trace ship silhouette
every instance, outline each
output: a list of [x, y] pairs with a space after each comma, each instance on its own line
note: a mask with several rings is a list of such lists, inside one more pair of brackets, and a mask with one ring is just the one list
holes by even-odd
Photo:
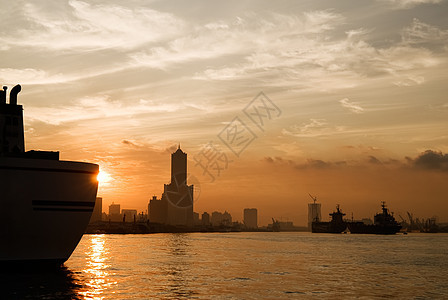
[[382, 208], [382, 212], [379, 213], [374, 216], [374, 224], [365, 224], [362, 222], [348, 222], [348, 228], [352, 234], [382, 234], [386, 235], [391, 234], [395, 234], [401, 230], [402, 226], [397, 222], [393, 216], [386, 207], [384, 200], [381, 204]]
[[17, 85], [10, 91], [9, 104], [6, 100], [7, 86], [0, 90], [0, 204], [3, 214], [0, 220], [0, 264], [30, 263], [35, 262], [46, 264], [61, 264], [68, 259], [80, 240], [89, 222], [95, 203], [98, 185], [97, 176], [99, 169], [99, 165], [88, 163], [59, 160], [59, 152], [43, 151], [25, 151], [23, 119], [23, 107], [17, 104], [17, 95], [21, 90], [21, 86]]
[[319, 221], [317, 217], [316, 218], [312, 223], [312, 232], [315, 233], [342, 233], [347, 227], [347, 223], [343, 220], [343, 216], [345, 216], [345, 212], [344, 214], [340, 209], [339, 205], [336, 206], [336, 211], [333, 211], [335, 212], [329, 214], [331, 217], [331, 221], [327, 222], [325, 222]]

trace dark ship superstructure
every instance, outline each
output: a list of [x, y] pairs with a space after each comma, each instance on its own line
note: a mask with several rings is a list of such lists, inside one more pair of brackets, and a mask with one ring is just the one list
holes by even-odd
[[315, 233], [342, 233], [347, 227], [347, 222], [344, 221], [343, 218], [345, 215], [340, 209], [339, 205], [336, 206], [336, 211], [332, 213], [328, 214], [332, 217], [330, 222], [323, 222], [319, 221], [316, 217], [316, 220], [312, 222], [312, 232]]
[[397, 222], [393, 216], [386, 207], [385, 202], [381, 202], [382, 212], [375, 215], [374, 218], [374, 224], [366, 224], [362, 222], [351, 222], [347, 223], [349, 229], [352, 234], [395, 234], [401, 230], [402, 226]]

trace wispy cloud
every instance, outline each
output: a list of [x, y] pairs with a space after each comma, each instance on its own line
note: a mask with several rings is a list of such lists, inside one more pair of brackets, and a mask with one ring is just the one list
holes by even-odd
[[402, 39], [403, 43], [410, 44], [425, 45], [425, 44], [444, 46], [448, 45], [448, 30], [444, 30], [437, 27], [423, 22], [416, 18], [414, 18], [411, 25], [406, 27], [402, 31]]
[[326, 119], [310, 119], [308, 123], [303, 123], [300, 125], [294, 125], [289, 127], [282, 130], [282, 134], [286, 136], [301, 137], [305, 137], [309, 138], [327, 136], [335, 134], [344, 132], [345, 127], [341, 126], [335, 126], [328, 123]]
[[41, 69], [27, 68], [22, 69], [10, 68], [0, 68], [0, 81], [6, 84], [14, 84], [18, 83], [32, 85], [65, 83], [94, 77], [121, 71], [121, 70], [125, 69], [121, 66], [118, 67], [111, 65], [106, 68], [91, 70], [88, 72], [75, 70], [63, 72], [52, 72]]
[[348, 98], [344, 98], [344, 99], [339, 100], [339, 102], [342, 106], [343, 107], [354, 113], [359, 114], [364, 113], [364, 108], [363, 108], [354, 102], [350, 102]]
[[[259, 60], [257, 55], [263, 55], [263, 51], [276, 49], [280, 46], [288, 44], [294, 39], [298, 46], [300, 42], [306, 42], [305, 36], [321, 33], [333, 29], [345, 19], [339, 14], [326, 10], [324, 11], [312, 11], [304, 13], [300, 16], [269, 13], [264, 15], [248, 13], [243, 16], [226, 21], [219, 21], [194, 27], [192, 31], [171, 41], [166, 45], [139, 52], [132, 56], [137, 63], [155, 68], [166, 69], [176, 64], [196, 60], [201, 60], [231, 55], [249, 55], [253, 65], [262, 69], [264, 64], [269, 65], [263, 62], [268, 57], [263, 57]], [[283, 48], [286, 52], [289, 48]]]
[[398, 9], [409, 9], [419, 5], [426, 4], [437, 4], [441, 2], [443, 0], [377, 0], [377, 1], [391, 5], [393, 8]]
[[21, 7], [22, 13], [21, 17], [26, 23], [17, 29], [1, 36], [0, 42], [4, 47], [18, 46], [67, 51], [105, 49], [110, 48], [122, 48], [127, 49], [136, 47], [146, 43], [163, 40], [179, 32], [185, 23], [171, 14], [141, 7], [128, 7], [111, 4], [93, 4], [75, 0], [71, 0], [66, 4], [58, 3], [59, 10], [55, 13], [54, 8], [43, 3], [26, 3]]
[[433, 26], [426, 27], [414, 21], [412, 25], [402, 30], [403, 40], [386, 47], [378, 48], [368, 42], [371, 29], [360, 28], [349, 30], [341, 38], [335, 39], [333, 30], [343, 23], [345, 19], [330, 14], [334, 18], [324, 17], [317, 13], [315, 18], [322, 17], [322, 22], [326, 22], [327, 26], [319, 25], [320, 35], [308, 35], [303, 33], [288, 34], [279, 30], [277, 38], [270, 38], [270, 42], [263, 47], [253, 49], [243, 56], [243, 60], [232, 65], [226, 64], [220, 68], [214, 67], [196, 73], [195, 79], [208, 80], [238, 80], [250, 78], [254, 79], [258, 78], [269, 84], [276, 86], [328, 90], [354, 87], [365, 83], [366, 79], [375, 79], [379, 76], [390, 77], [399, 85], [404, 86], [423, 83], [425, 79], [421, 74], [417, 75], [414, 71], [437, 66], [443, 62], [444, 58], [434, 55], [433, 51], [420, 45], [416, 45], [418, 38], [436, 42], [443, 46], [445, 42], [442, 37], [445, 33]]
[[6, 68], [2, 68], [0, 71], [0, 81], [6, 84], [15, 84], [19, 82], [23, 84], [28, 84], [53, 83], [63, 82], [67, 81], [67, 77], [62, 74], [58, 74], [50, 75], [47, 71], [39, 69], [28, 68], [20, 69]]
[[96, 119], [116, 117], [117, 118], [126, 116], [127, 117], [150, 113], [165, 112], [174, 112], [188, 107], [181, 103], [171, 104], [157, 104], [152, 101], [142, 99], [135, 104], [125, 104], [121, 102], [111, 100], [106, 94], [94, 97], [85, 97], [78, 100], [76, 104], [54, 107], [39, 107], [27, 106], [27, 117], [31, 121], [39, 121], [54, 125], [58, 125], [67, 122], [72, 122], [92, 119]]

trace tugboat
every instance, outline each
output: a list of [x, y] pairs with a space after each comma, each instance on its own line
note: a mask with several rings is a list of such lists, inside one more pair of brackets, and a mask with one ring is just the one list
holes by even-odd
[[350, 222], [347, 224], [349, 229], [352, 234], [379, 234], [388, 235], [395, 234], [400, 231], [402, 227], [395, 219], [386, 207], [384, 200], [381, 204], [382, 208], [382, 212], [375, 215], [374, 218], [374, 224], [368, 225], [361, 222]]
[[332, 213], [328, 214], [332, 217], [330, 222], [320, 222], [316, 217], [316, 220], [312, 222], [312, 232], [315, 233], [341, 233], [346, 229], [347, 225], [347, 223], [343, 220], [343, 216], [345, 216], [345, 212], [344, 214], [340, 209], [339, 205], [336, 206], [336, 211]]
[[9, 103], [5, 102], [7, 86], [0, 90], [0, 206], [2, 210], [2, 216], [0, 220], [0, 265], [40, 263], [47, 265], [59, 265], [68, 259], [80, 240], [88, 224], [95, 205], [98, 184], [97, 177], [99, 165], [83, 162], [63, 161], [59, 159], [59, 152], [41, 151], [25, 151], [22, 105], [17, 105], [17, 95], [21, 90], [21, 85], [16, 85], [10, 92]]

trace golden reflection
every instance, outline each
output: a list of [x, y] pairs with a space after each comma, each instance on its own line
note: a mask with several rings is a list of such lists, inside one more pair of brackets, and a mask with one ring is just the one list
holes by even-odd
[[90, 245], [85, 252], [86, 258], [86, 264], [83, 273], [87, 279], [85, 282], [85, 290], [78, 292], [87, 299], [93, 299], [97, 300], [101, 299], [105, 299], [104, 293], [109, 288], [116, 283], [110, 281], [109, 277], [111, 274], [106, 270], [111, 266], [107, 263], [109, 256], [109, 251], [106, 245], [106, 235], [90, 235]]

